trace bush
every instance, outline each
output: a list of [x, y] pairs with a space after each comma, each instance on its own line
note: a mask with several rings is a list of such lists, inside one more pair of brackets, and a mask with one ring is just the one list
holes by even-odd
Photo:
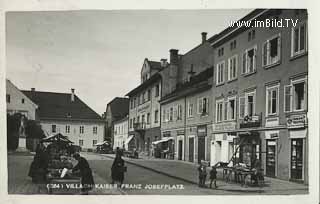
[[21, 119], [22, 115], [18, 113], [17, 113], [13, 115], [11, 115], [7, 114], [7, 149], [10, 150], [15, 150], [18, 148], [19, 140], [19, 132], [21, 123]]

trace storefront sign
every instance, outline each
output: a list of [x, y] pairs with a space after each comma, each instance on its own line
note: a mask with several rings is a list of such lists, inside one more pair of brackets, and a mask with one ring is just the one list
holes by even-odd
[[166, 131], [164, 132], [163, 133], [163, 137], [170, 137], [171, 136], [171, 132], [170, 131]]
[[275, 139], [279, 137], [279, 131], [266, 131], [265, 134], [265, 139]]
[[178, 130], [177, 133], [177, 135], [184, 135], [185, 133], [185, 131], [183, 130]]
[[229, 122], [225, 123], [221, 123], [213, 124], [213, 131], [226, 131], [235, 130], [236, 128], [236, 122]]
[[305, 127], [306, 123], [307, 123], [307, 119], [305, 114], [301, 114], [299, 115], [290, 115], [287, 119], [287, 127], [290, 128], [300, 128]]
[[302, 129], [304, 130], [290, 130], [289, 133], [290, 138], [293, 139], [302, 138], [306, 138], [307, 136], [307, 129]]
[[207, 126], [206, 125], [204, 126], [198, 126], [197, 133], [198, 136], [206, 136], [207, 134]]
[[272, 127], [280, 125], [279, 124], [279, 117], [275, 117], [273, 118], [266, 118], [266, 121], [265, 126], [268, 127]]
[[252, 116], [245, 116], [243, 120], [240, 123], [240, 128], [247, 128], [256, 127], [260, 127], [261, 124], [260, 117], [259, 115], [254, 115]]
[[138, 112], [142, 112], [149, 108], [150, 106], [150, 104], [146, 104], [148, 105], [145, 105], [141, 107], [138, 108]]

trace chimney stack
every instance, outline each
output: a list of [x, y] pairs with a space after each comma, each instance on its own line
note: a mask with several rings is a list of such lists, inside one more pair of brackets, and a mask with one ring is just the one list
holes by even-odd
[[202, 36], [202, 43], [205, 43], [207, 39], [207, 33], [206, 32], [202, 32], [201, 34]]
[[170, 49], [170, 64], [174, 65], [178, 65], [179, 60], [178, 51], [177, 49]]
[[164, 59], [164, 58], [160, 60], [161, 64], [161, 67], [166, 67], [167, 65], [167, 59]]
[[75, 94], [74, 93], [75, 89], [73, 88], [71, 88], [71, 102], [74, 102], [74, 98]]

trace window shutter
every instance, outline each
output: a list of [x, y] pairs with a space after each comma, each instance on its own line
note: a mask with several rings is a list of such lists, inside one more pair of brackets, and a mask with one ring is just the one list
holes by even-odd
[[268, 41], [263, 44], [263, 48], [262, 53], [263, 57], [262, 62], [263, 60], [263, 66], [266, 66], [267, 64], [267, 55], [268, 45]]
[[239, 97], [239, 118], [243, 118], [245, 115], [245, 97]]
[[292, 109], [292, 91], [293, 87], [292, 85], [288, 85], [284, 87], [285, 99], [284, 109], [286, 109], [283, 111], [287, 112], [290, 112]]
[[243, 54], [242, 59], [242, 63], [243, 61], [242, 66], [242, 74], [246, 73], [246, 67], [247, 61], [246, 63], [247, 59], [246, 61], [247, 53], [247, 52], [246, 50]]
[[278, 53], [277, 51], [278, 55], [277, 62], [279, 62], [281, 58], [281, 37], [280, 34], [277, 40], [278, 41], [277, 44], [278, 42], [277, 47], [278, 45], [277, 49]]

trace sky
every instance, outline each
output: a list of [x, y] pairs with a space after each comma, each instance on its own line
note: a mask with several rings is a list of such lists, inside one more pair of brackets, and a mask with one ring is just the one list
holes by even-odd
[[165, 58], [169, 59], [169, 49], [178, 49], [180, 54], [185, 53], [201, 43], [201, 32], [208, 32], [208, 38], [228, 27], [228, 21], [240, 19], [252, 10], [246, 9], [239, 9], [235, 10], [97, 10], [8, 12], [6, 16], [6, 77], [14, 83], [19, 89], [26, 90], [34, 88], [38, 91], [69, 93], [73, 87], [77, 95], [100, 115], [104, 112], [107, 104], [115, 97], [123, 97], [131, 90], [140, 85], [140, 71], [145, 58], [155, 61]]

